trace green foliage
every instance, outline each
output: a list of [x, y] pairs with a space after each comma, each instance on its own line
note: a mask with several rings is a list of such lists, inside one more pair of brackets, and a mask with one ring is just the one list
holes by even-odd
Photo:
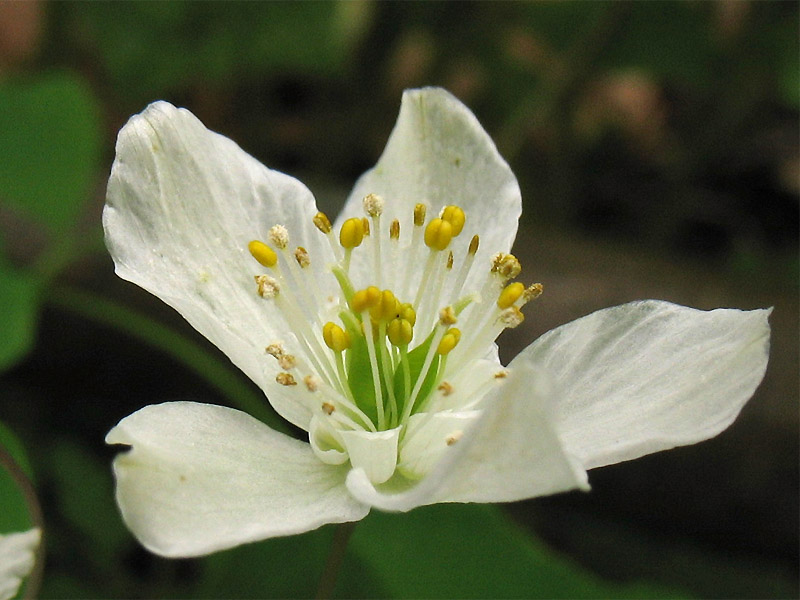
[[211, 84], [221, 86], [245, 79], [253, 80], [283, 71], [329, 74], [343, 67], [348, 50], [359, 28], [353, 26], [367, 14], [337, 2], [237, 2], [225, 3], [203, 2], [127, 2], [123, 3], [88, 3], [73, 7], [71, 13], [82, 39], [75, 43], [94, 45], [114, 82], [115, 89], [125, 97], [148, 101], [187, 87]]
[[0, 82], [0, 145], [3, 149], [3, 158], [0, 162], [0, 202], [21, 212], [35, 222], [49, 226], [54, 231], [62, 231], [73, 224], [97, 174], [100, 149], [100, 137], [97, 106], [92, 95], [81, 80], [67, 73], [56, 72], [29, 79], [11, 79]]
[[[17, 482], [8, 470], [0, 463], [0, 523], [0, 534], [24, 531], [30, 529], [33, 523], [24, 495]], [[0, 451], [5, 450], [11, 457], [20, 469], [30, 478], [31, 474], [31, 466], [21, 442], [9, 428], [0, 421]]]
[[34, 343], [39, 307], [39, 281], [29, 273], [19, 271], [3, 265], [4, 261], [0, 260], [0, 304], [4, 313], [0, 321], [0, 372], [11, 367], [28, 354]]
[[346, 597], [353, 595], [347, 587], [362, 572], [369, 571], [392, 598], [601, 598], [679, 597], [676, 592], [647, 585], [622, 585], [605, 582], [559, 556], [521, 531], [496, 506], [452, 504], [427, 507], [405, 514], [372, 513], [356, 530], [351, 541], [352, 556], [346, 565], [340, 595]]

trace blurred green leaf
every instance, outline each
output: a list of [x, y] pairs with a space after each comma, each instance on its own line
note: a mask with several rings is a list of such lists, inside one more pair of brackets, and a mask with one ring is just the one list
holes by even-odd
[[245, 545], [213, 555], [204, 560], [204, 574], [194, 595], [198, 597], [231, 598], [258, 598], [269, 597], [284, 598], [313, 597], [330, 547], [333, 528], [327, 527], [301, 535], [272, 539], [258, 543]]
[[99, 160], [100, 144], [97, 106], [90, 92], [78, 78], [68, 73], [54, 73], [24, 80], [8, 79], [0, 83], [0, 145], [4, 150], [3, 159], [0, 163], [0, 203], [9, 205], [37, 222], [43, 223], [57, 231], [65, 229], [74, 223], [82, 204], [86, 200]]
[[550, 550], [515, 526], [497, 507], [482, 505], [439, 505], [419, 509], [407, 514], [390, 514], [374, 511], [356, 528], [338, 591], [340, 596], [348, 597], [354, 595], [349, 586], [366, 570], [372, 572], [391, 597], [460, 598], [605, 598], [678, 597], [677, 593], [646, 584], [624, 585], [605, 582]]
[[126, 98], [144, 102], [190, 88], [198, 89], [210, 84], [224, 84], [245, 79], [255, 80], [284, 71], [324, 74], [340, 69], [355, 38], [363, 29], [353, 24], [368, 17], [369, 11], [335, 2], [206, 3], [184, 2], [153, 3], [149, 2], [89, 3], [71, 7], [76, 20], [73, 29], [82, 39], [74, 41], [83, 46], [92, 45], [88, 50], [99, 55], [115, 84], [115, 88]]
[[[32, 518], [23, 493], [15, 479], [7, 469], [0, 462], [0, 534], [29, 530], [33, 524]], [[21, 441], [17, 437], [8, 427], [0, 422], [0, 445], [11, 457], [20, 469], [29, 477], [31, 473], [30, 464]]]
[[110, 465], [100, 460], [86, 448], [72, 441], [63, 440], [55, 443], [48, 452], [48, 468], [55, 484], [60, 510], [72, 526], [82, 534], [92, 549], [91, 556], [102, 567], [102, 563], [132, 544], [132, 538], [123, 526], [114, 501], [113, 485]]
[[39, 281], [29, 274], [15, 270], [5, 265], [0, 260], [0, 304], [3, 310], [3, 316], [0, 320], [0, 371], [10, 368], [30, 351], [34, 345], [39, 305]]

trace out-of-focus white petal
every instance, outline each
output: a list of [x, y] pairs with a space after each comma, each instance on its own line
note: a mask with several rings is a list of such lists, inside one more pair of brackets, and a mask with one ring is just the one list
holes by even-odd
[[270, 537], [301, 533], [325, 524], [358, 520], [367, 514], [368, 508], [351, 497], [343, 484], [347, 468], [323, 464], [313, 453], [309, 445], [278, 433], [246, 414], [229, 408], [188, 402], [174, 402], [145, 407], [122, 420], [106, 437], [106, 443], [130, 445], [131, 449], [118, 455], [113, 463], [117, 484], [116, 498], [125, 522], [143, 545], [154, 553], [172, 557], [196, 556]]
[[731, 309], [703, 311], [651, 300], [601, 310], [547, 333], [534, 342], [510, 363], [513, 369], [525, 364], [537, 365], [552, 373], [565, 397], [557, 409], [557, 421], [560, 434], [568, 451], [580, 458], [585, 468], [599, 467], [712, 437], [729, 426], [760, 383], [767, 366], [770, 330], [767, 318], [771, 310], [744, 311]]
[[345, 430], [339, 431], [350, 457], [350, 461], [353, 468], [363, 470], [370, 482], [377, 484], [383, 483], [389, 479], [396, 470], [398, 440], [401, 427], [389, 430], [374, 432], [359, 430]]
[[[500, 156], [492, 140], [469, 109], [450, 93], [440, 88], [424, 88], [406, 91], [403, 95], [399, 116], [384, 151], [375, 167], [363, 174], [356, 184], [337, 223], [341, 224], [348, 217], [363, 216], [362, 198], [369, 193], [379, 194], [386, 201], [381, 219], [387, 228], [394, 218], [400, 221], [401, 246], [406, 246], [411, 238], [413, 207], [420, 202], [428, 203], [428, 219], [438, 214], [443, 205], [458, 204], [465, 210], [467, 218], [464, 230], [453, 242], [452, 249], [457, 261], [461, 260], [473, 234], [480, 234], [480, 244], [471, 280], [482, 276], [490, 266], [489, 257], [496, 252], [509, 252], [515, 237], [521, 209], [521, 196], [517, 181], [505, 160]], [[354, 254], [353, 270], [363, 273], [370, 265], [368, 253]], [[424, 260], [410, 264], [421, 270]]]
[[[129, 120], [118, 136], [115, 159], [109, 181], [103, 219], [107, 245], [114, 260], [118, 275], [152, 292], [179, 312], [199, 331], [209, 339], [266, 392], [278, 412], [299, 427], [307, 427], [311, 416], [302, 403], [292, 402], [274, 379], [278, 365], [262, 352], [265, 346], [284, 337], [289, 328], [273, 305], [257, 296], [253, 276], [266, 270], [249, 255], [247, 244], [254, 239], [266, 240], [269, 227], [279, 223], [289, 228], [291, 248], [302, 245], [311, 253], [312, 267], [318, 275], [331, 259], [330, 249], [311, 222], [316, 210], [314, 199], [306, 187], [291, 177], [264, 167], [230, 140], [205, 128], [188, 110], [176, 108], [165, 102], [157, 102]], [[322, 284], [328, 279], [317, 277]]]
[[504, 502], [557, 493], [577, 488], [588, 489], [586, 473], [564, 450], [553, 425], [550, 405], [557, 401], [556, 393], [547, 374], [525, 363], [510, 371], [506, 384], [487, 397], [484, 412], [474, 425], [452, 446], [429, 474], [416, 484], [391, 480], [384, 486], [372, 486], [360, 470], [354, 470], [347, 477], [347, 487], [358, 500], [384, 510], [407, 511], [417, 506], [439, 502]]
[[40, 542], [41, 532], [37, 527], [23, 532], [0, 535], [0, 600], [8, 600], [16, 595], [23, 580], [32, 571], [35, 561], [36, 551]]

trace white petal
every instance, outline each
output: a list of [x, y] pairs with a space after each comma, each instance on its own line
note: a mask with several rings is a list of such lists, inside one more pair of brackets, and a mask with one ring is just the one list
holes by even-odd
[[564, 403], [558, 407], [559, 431], [569, 451], [579, 457], [587, 469], [635, 458], [653, 452], [700, 441], [716, 435], [730, 425], [762, 379], [767, 365], [769, 340], [768, 310], [747, 311], [720, 309], [707, 312], [658, 301], [643, 301], [601, 310], [545, 334], [521, 353], [510, 365], [535, 364], [553, 373], [564, 396]]
[[[438, 215], [440, 209], [447, 204], [457, 204], [465, 210], [467, 219], [463, 232], [452, 244], [457, 262], [461, 260], [473, 234], [480, 234], [480, 245], [473, 272], [475, 278], [489, 268], [489, 257], [496, 252], [510, 250], [516, 235], [518, 220], [521, 213], [521, 196], [517, 181], [505, 160], [500, 156], [492, 140], [469, 109], [450, 93], [440, 88], [424, 88], [406, 91], [403, 96], [399, 116], [383, 153], [375, 167], [361, 176], [336, 223], [340, 224], [345, 218], [364, 215], [361, 201], [369, 192], [381, 195], [386, 202], [381, 220], [387, 227], [395, 217], [401, 223], [401, 243], [405, 244], [411, 239], [413, 206], [421, 201], [428, 204], [428, 219]], [[354, 254], [354, 271], [371, 265], [367, 252]], [[422, 261], [410, 265], [421, 270]]]
[[428, 474], [435, 465], [442, 457], [446, 450], [456, 444], [481, 413], [475, 410], [460, 412], [446, 411], [430, 413], [419, 413], [412, 416], [409, 420], [406, 431], [400, 446], [398, 470], [409, 479], [419, 479]]
[[267, 344], [286, 338], [287, 326], [273, 305], [257, 296], [253, 276], [266, 270], [250, 256], [246, 245], [253, 239], [266, 240], [269, 227], [281, 223], [289, 229], [292, 247], [299, 244], [308, 249], [318, 274], [330, 260], [330, 249], [311, 222], [316, 209], [312, 194], [296, 179], [264, 167], [230, 140], [205, 128], [190, 112], [159, 101], [129, 120], [119, 134], [103, 218], [107, 244], [119, 276], [146, 288], [176, 309], [199, 331], [220, 348], [246, 374], [269, 393], [270, 401], [285, 418], [305, 429], [311, 416], [303, 404], [286, 399], [286, 390], [274, 382], [277, 365], [262, 352]]
[[339, 432], [348, 452], [353, 469], [362, 470], [370, 482], [377, 484], [387, 481], [395, 471], [397, 460], [397, 450], [400, 427], [389, 430], [374, 432], [359, 430], [344, 430]]
[[343, 464], [349, 460], [349, 455], [337, 438], [337, 433], [335, 429], [329, 426], [316, 415], [312, 418], [309, 430], [309, 442], [314, 453], [323, 463], [334, 465], [339, 465]]
[[132, 449], [118, 455], [114, 462], [117, 485], [116, 498], [126, 524], [145, 547], [157, 554], [174, 557], [196, 556], [270, 537], [301, 533], [325, 524], [359, 520], [368, 512], [368, 508], [352, 499], [343, 484], [347, 468], [327, 465], [319, 461], [308, 445], [278, 433], [244, 413], [224, 407], [186, 402], [174, 402], [145, 407], [121, 421], [106, 437], [106, 443], [131, 445]]
[[37, 527], [23, 532], [0, 535], [0, 600], [8, 600], [16, 595], [23, 580], [32, 571], [35, 561], [35, 556], [41, 537], [41, 532]]
[[387, 486], [375, 487], [356, 469], [347, 476], [347, 488], [359, 500], [385, 510], [406, 511], [418, 506], [438, 502], [503, 502], [556, 493], [576, 488], [588, 489], [585, 471], [563, 450], [552, 422], [550, 405], [555, 399], [555, 392], [547, 375], [527, 364], [509, 372], [506, 385], [492, 393], [486, 400], [484, 413], [477, 422], [444, 456], [429, 475], [413, 486], [392, 480]]

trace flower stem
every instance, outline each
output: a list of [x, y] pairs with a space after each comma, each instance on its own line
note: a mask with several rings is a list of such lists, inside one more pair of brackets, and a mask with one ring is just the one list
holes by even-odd
[[44, 546], [44, 523], [42, 511], [34, 488], [30, 480], [8, 451], [0, 443], [0, 465], [5, 468], [22, 493], [33, 525], [40, 530], [40, 540], [35, 552], [35, 559], [34, 566], [27, 578], [24, 589], [24, 596], [25, 600], [37, 598], [43, 575], [45, 557]]
[[332, 598], [334, 593], [338, 577], [350, 538], [357, 524], [357, 521], [338, 524], [335, 530], [331, 548], [322, 576], [321, 575], [316, 596], [317, 600]]
[[223, 364], [220, 359], [196, 343], [155, 320], [126, 306], [88, 291], [60, 285], [47, 296], [47, 301], [59, 308], [81, 316], [90, 320], [119, 330], [160, 350], [190, 369], [226, 397], [239, 408], [264, 422], [272, 428], [289, 434], [288, 426], [271, 408], [264, 396], [251, 390], [241, 377]]

